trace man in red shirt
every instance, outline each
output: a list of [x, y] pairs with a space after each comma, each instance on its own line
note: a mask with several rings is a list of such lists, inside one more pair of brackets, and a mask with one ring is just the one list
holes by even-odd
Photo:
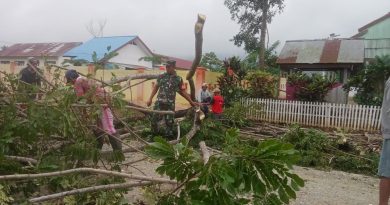
[[214, 95], [212, 99], [211, 100], [211, 107], [213, 115], [215, 119], [221, 119], [223, 111], [224, 100], [222, 96], [220, 94], [220, 89], [216, 88], [215, 90], [214, 88]]

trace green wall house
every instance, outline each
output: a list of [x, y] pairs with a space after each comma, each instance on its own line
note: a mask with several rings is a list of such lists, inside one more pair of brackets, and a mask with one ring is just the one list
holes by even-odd
[[357, 39], [364, 39], [365, 49], [364, 56], [366, 60], [375, 58], [375, 56], [390, 55], [390, 12], [385, 15], [377, 19], [358, 29], [359, 33], [351, 37]]

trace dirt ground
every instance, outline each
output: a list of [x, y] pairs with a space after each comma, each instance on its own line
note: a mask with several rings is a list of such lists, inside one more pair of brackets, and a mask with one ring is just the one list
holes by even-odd
[[295, 167], [296, 174], [297, 174], [305, 180], [305, 187], [301, 189], [297, 195], [297, 200], [289, 204], [296, 205], [361, 205], [378, 204], [378, 187], [379, 179], [377, 178], [361, 175], [348, 173], [339, 171], [322, 171], [309, 168]]
[[[355, 174], [338, 171], [323, 171], [310, 168], [296, 167], [294, 169], [296, 174], [297, 174], [305, 180], [305, 187], [298, 192], [296, 200], [291, 202], [292, 205], [364, 205], [377, 204], [378, 194], [378, 178]], [[145, 174], [151, 176], [159, 176], [154, 171], [158, 164], [157, 162], [149, 161], [142, 161], [125, 168], [123, 171], [135, 174]], [[136, 188], [128, 192], [126, 196], [129, 202], [134, 203], [138, 200], [146, 202], [143, 189]], [[145, 157], [138, 153], [133, 153], [126, 156], [133, 161]]]

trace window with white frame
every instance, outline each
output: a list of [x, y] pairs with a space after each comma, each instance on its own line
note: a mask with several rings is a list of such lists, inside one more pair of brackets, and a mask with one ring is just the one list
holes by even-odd
[[15, 62], [17, 66], [24, 66], [25, 65], [25, 61], [17, 61]]

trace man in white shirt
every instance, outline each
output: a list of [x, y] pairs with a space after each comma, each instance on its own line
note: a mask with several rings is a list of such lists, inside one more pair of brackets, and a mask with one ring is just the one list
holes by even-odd
[[201, 92], [200, 90], [199, 100], [202, 104], [201, 109], [204, 113], [207, 118], [207, 116], [209, 110], [208, 106], [211, 100], [211, 96], [212, 97], [209, 91], [208, 90], [208, 84], [203, 82]]

